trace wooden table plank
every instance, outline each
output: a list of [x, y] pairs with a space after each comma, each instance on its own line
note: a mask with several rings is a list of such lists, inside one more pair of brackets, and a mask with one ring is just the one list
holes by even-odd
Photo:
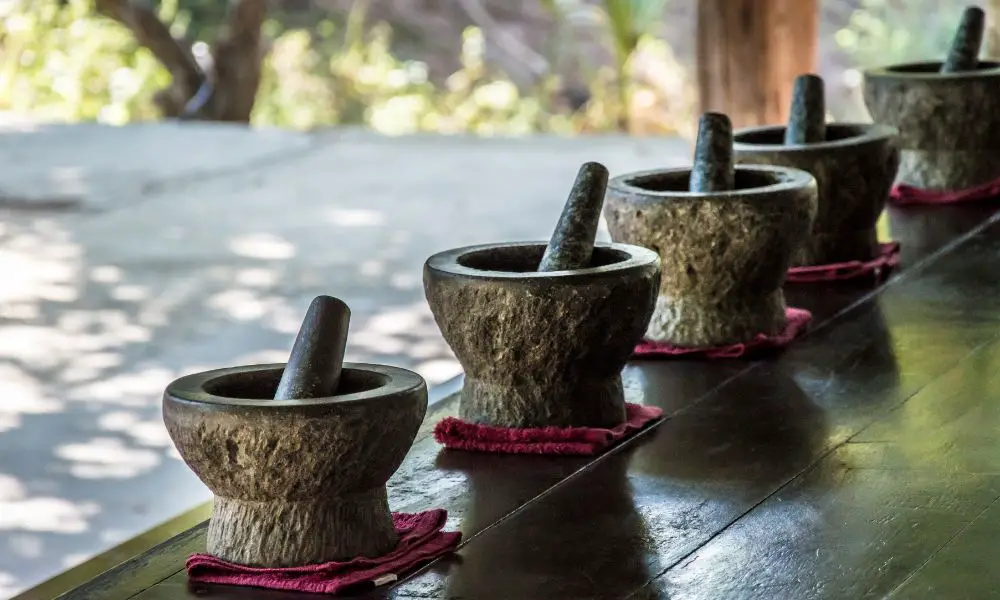
[[[626, 457], [599, 463], [584, 475], [567, 481], [510, 520], [493, 528], [460, 550], [461, 564], [431, 569], [391, 591], [395, 598], [625, 598], [668, 570], [710, 549], [723, 553], [735, 545], [732, 560], [706, 583], [709, 569], [695, 570], [686, 588], [668, 577], [642, 593], [650, 597], [755, 598], [773, 583], [758, 570], [785, 572], [790, 566], [754, 562], [750, 545], [755, 544], [790, 562], [799, 554], [778, 552], [788, 535], [780, 520], [769, 525], [765, 516], [757, 527], [726, 543], [715, 543], [746, 522], [754, 522], [760, 506], [785, 506], [782, 496], [769, 497], [806, 473], [819, 472], [810, 466], [832, 461], [828, 454], [866, 426], [923, 392], [936, 394], [959, 385], [947, 376], [939, 387], [934, 383], [952, 369], [959, 369], [1000, 334], [1000, 280], [982, 275], [1000, 269], [1000, 224], [885, 289], [878, 299], [855, 308], [833, 325], [816, 332], [789, 349], [780, 360], [763, 364], [677, 414], [623, 453]], [[994, 498], [995, 480], [978, 478], [979, 488], [961, 478], [942, 486], [941, 495], [960, 482], [954, 493], [974, 493], [970, 511], [940, 519], [928, 546], [913, 546], [914, 557], [944, 541]], [[670, 401], [670, 375], [683, 380], [689, 363], [667, 363], [656, 369], [658, 380], [646, 393], [647, 402]], [[492, 498], [518, 486], [516, 474], [472, 490], [475, 497]], [[788, 598], [830, 597], [795, 588]], [[840, 506], [835, 488], [828, 488], [830, 506]], [[889, 490], [906, 496], [905, 481]]]
[[[940, 545], [961, 531], [965, 539], [979, 540], [970, 521], [999, 497], [995, 419], [986, 419], [1000, 390], [995, 374], [1000, 363], [1000, 344], [979, 345], [953, 369], [841, 447], [788, 492], [782, 492], [716, 540], [639, 597], [693, 598], [698, 597], [759, 598], [767, 588], [770, 597], [880, 598], [937, 552]], [[896, 341], [903, 378], [924, 370], [908, 368], [908, 356], [922, 352], [930, 359], [981, 341], [983, 333], [997, 330], [1000, 310], [995, 281], [983, 281], [991, 270], [984, 262], [997, 261], [1000, 247], [996, 235], [980, 237], [961, 251], [971, 256], [967, 262], [953, 260], [950, 270], [937, 269], [919, 280], [910, 303], [920, 302], [934, 315], [943, 314], [936, 328], [928, 315], [927, 337], [912, 335], [919, 318], [914, 314], [900, 320], [900, 335]], [[770, 527], [767, 541], [755, 532], [752, 540], [740, 540], [739, 534], [762, 526]], [[964, 588], [953, 575], [938, 570], [950, 592]], [[798, 520], [781, 509], [804, 505], [811, 507]], [[986, 474], [969, 469], [962, 459], [967, 456], [980, 459], [979, 466]], [[925, 590], [934, 577], [922, 568], [919, 577]], [[984, 464], [984, 445], [993, 447], [992, 461]], [[748, 546], [761, 558], [755, 560], [746, 556]], [[956, 555], [951, 544], [943, 557]], [[725, 574], [725, 582], [707, 574]], [[888, 460], [906, 457], [905, 465]], [[949, 592], [935, 597], [963, 597]], [[826, 518], [817, 526], [816, 514]], [[910, 469], [892, 472], [885, 467]], [[817, 506], [817, 494], [825, 504]]]
[[996, 566], [996, 553], [997, 541], [1000, 537], [1000, 505], [994, 503], [937, 553], [889, 596], [894, 600], [987, 600], [1000, 598], [1000, 578]]
[[[585, 595], [598, 589], [588, 584], [582, 597], [620, 597], [624, 588], [636, 589], [670, 566], [680, 549], [699, 544], [718, 531], [718, 524], [737, 517], [815, 461], [818, 453], [878, 415], [879, 406], [901, 401], [964, 357], [959, 345], [932, 356], [924, 352], [899, 369], [893, 361], [899, 330], [906, 330], [913, 345], [935, 340], [921, 328], [903, 327], [908, 317], [919, 325], [950, 316], [948, 300], [929, 312], [919, 299], [907, 305], [907, 294], [921, 289], [919, 281], [954, 268], [955, 239], [976, 228], [995, 211], [983, 209], [960, 212], [945, 210], [934, 217], [911, 211], [891, 222], [895, 237], [903, 240], [905, 270], [889, 289], [900, 308], [884, 316], [863, 286], [818, 286], [789, 290], [789, 302], [814, 310], [816, 331], [791, 350], [784, 360], [756, 369], [748, 362], [643, 362], [626, 369], [626, 390], [631, 400], [658, 404], [676, 416], [660, 428], [595, 461], [569, 458], [513, 457], [442, 453], [429, 435], [434, 423], [457, 409], [453, 400], [434, 406], [401, 470], [390, 480], [390, 501], [395, 510], [413, 511], [440, 505], [450, 511], [449, 527], [460, 527], [467, 537], [461, 555], [478, 557], [446, 576], [446, 560], [398, 590], [400, 597], [443, 597], [460, 580], [481, 572], [483, 585], [491, 580], [487, 572], [502, 573], [509, 581], [551, 568], [550, 578], [578, 577], [599, 582], [610, 595]], [[187, 553], [204, 548], [203, 531], [192, 531], [180, 544], [166, 545], [101, 577], [103, 587], [84, 585], [64, 598], [301, 598], [305, 596], [219, 586], [188, 586], [182, 568]], [[534, 541], [523, 554], [531, 559], [533, 568], [521, 573], [506, 565], [507, 555], [488, 553], [499, 532]], [[602, 554], [619, 569], [600, 570], [605, 562], [586, 559], [603, 538], [615, 552]], [[849, 404], [841, 419], [831, 424], [824, 400]], [[563, 548], [565, 572], [546, 562], [545, 550]], [[822, 327], [823, 323], [860, 302], [863, 306], [833, 327]], [[570, 522], [580, 525], [569, 548], [557, 541]], [[736, 377], [756, 403], [755, 410], [732, 391]], [[846, 396], [869, 388], [886, 396], [873, 402], [862, 394], [847, 403]], [[740, 437], [736, 421], [749, 426], [758, 436]], [[470, 598], [511, 597], [496, 594], [500, 587]], [[970, 334], [985, 340], [988, 334], [970, 327]], [[535, 595], [526, 588], [524, 597], [572, 597]], [[646, 498], [653, 508], [641, 508]], [[558, 513], [543, 508], [555, 504]]]
[[[1000, 470], [984, 473], [952, 468], [937, 469], [935, 461], [923, 451], [927, 442], [933, 448], [943, 436], [934, 430], [944, 413], [962, 413], [972, 398], [981, 399], [984, 381], [988, 379], [993, 401], [1000, 397], [1000, 379], [995, 374], [1000, 366], [1000, 342], [994, 341], [977, 348], [952, 369], [866, 430], [900, 431], [885, 423], [897, 422], [903, 413], [922, 420], [922, 432], [910, 431], [907, 443], [918, 452], [867, 452], [870, 446], [881, 446], [880, 442], [846, 443], [806, 473], [655, 583], [654, 591], [636, 597], [705, 598], [758, 598], [765, 588], [774, 597], [801, 598], [882, 598], [898, 586], [1000, 498]], [[977, 436], [995, 431], [995, 422], [983, 421], [964, 432]], [[952, 446], [964, 447], [964, 438], [951, 438]], [[983, 377], [985, 364], [992, 374]], [[938, 572], [947, 582], [952, 576]]]

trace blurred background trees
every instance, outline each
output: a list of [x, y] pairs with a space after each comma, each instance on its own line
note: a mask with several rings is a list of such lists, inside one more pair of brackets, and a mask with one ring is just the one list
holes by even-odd
[[[115, 124], [177, 116], [192, 108], [187, 116], [307, 130], [332, 125], [363, 125], [391, 135], [423, 131], [490, 135], [547, 132], [566, 134], [623, 130], [638, 134], [688, 133], [697, 109], [693, 75], [694, 0], [272, 0], [266, 16], [259, 10], [264, 0], [163, 0], [149, 3], [144, 18], [155, 16], [162, 25], [159, 52], [151, 53], [150, 30], [126, 12], [144, 4], [112, 0], [0, 0], [0, 111], [47, 121], [97, 121]], [[940, 56], [945, 51], [963, 4], [960, 0], [823, 0], [821, 24], [820, 71], [828, 80], [830, 112], [839, 119], [867, 119], [857, 91], [860, 67]], [[164, 33], [177, 40], [173, 58], [164, 60]]]

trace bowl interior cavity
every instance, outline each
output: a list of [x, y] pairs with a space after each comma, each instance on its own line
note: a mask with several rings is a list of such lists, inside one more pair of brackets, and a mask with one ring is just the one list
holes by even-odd
[[[242, 373], [230, 373], [211, 378], [202, 385], [203, 392], [217, 397], [235, 399], [258, 400], [273, 398], [282, 374], [282, 367]], [[335, 396], [359, 393], [374, 390], [384, 386], [389, 382], [389, 377], [381, 373], [371, 371], [354, 369], [345, 367], [342, 372]]]
[[[784, 145], [785, 127], [768, 127], [737, 133], [734, 137], [735, 143], [761, 145]], [[846, 124], [827, 123], [826, 128], [826, 136], [823, 142], [832, 142], [845, 140], [866, 135], [871, 131], [870, 126]], [[736, 176], [739, 177], [739, 171]]]
[[[939, 61], [937, 62], [926, 62], [895, 65], [885, 68], [885, 72], [904, 74], [940, 74], [940, 68], [943, 63]], [[977, 68], [970, 71], [963, 71], [946, 74], [941, 74], [951, 76], [980, 71], [991, 70], [1000, 67], [1000, 62], [985, 60], [979, 60]]]
[[[484, 248], [463, 253], [455, 260], [459, 265], [466, 268], [484, 271], [519, 273], [536, 272], [545, 250], [546, 246], [541, 244], [521, 245]], [[632, 255], [623, 251], [605, 247], [595, 246], [593, 252], [589, 268], [593, 268], [616, 264], [630, 259]]]
[[[626, 185], [648, 192], [664, 192], [682, 194], [690, 193], [689, 188], [691, 172], [689, 169], [681, 170], [663, 171], [639, 174], [629, 178], [624, 181]], [[762, 188], [785, 183], [793, 180], [788, 175], [779, 171], [736, 169], [735, 174], [735, 191]]]

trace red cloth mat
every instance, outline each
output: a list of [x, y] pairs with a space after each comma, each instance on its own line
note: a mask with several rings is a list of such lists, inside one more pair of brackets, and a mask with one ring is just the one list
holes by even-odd
[[839, 281], [854, 279], [866, 276], [873, 275], [880, 280], [888, 275], [899, 263], [900, 242], [889, 242], [880, 244], [878, 257], [868, 261], [853, 261], [812, 266], [794, 267], [789, 270], [786, 277], [786, 283], [805, 283]]
[[455, 549], [461, 538], [461, 532], [442, 532], [448, 513], [440, 508], [419, 513], [393, 513], [393, 520], [400, 539], [398, 546], [388, 554], [374, 558], [359, 557], [345, 562], [334, 562], [286, 568], [261, 568], [232, 564], [207, 554], [194, 554], [187, 559], [186, 566], [190, 582], [259, 587], [269, 589], [326, 594], [336, 594], [366, 586], [371, 587], [390, 583], [430, 561]]
[[894, 186], [890, 192], [890, 201], [899, 206], [912, 205], [940, 205], [974, 201], [988, 199], [993, 197], [1000, 196], [1000, 178], [972, 188], [951, 191], [941, 190], [928, 190], [901, 184]]
[[646, 341], [641, 342], [636, 347], [632, 356], [642, 358], [677, 356], [712, 359], [725, 358], [737, 358], [783, 347], [790, 343], [804, 332], [812, 318], [811, 314], [808, 310], [793, 308], [786, 308], [786, 317], [787, 321], [785, 329], [774, 337], [763, 334], [759, 334], [750, 342], [707, 348], [694, 348], [678, 347], [665, 343]]
[[661, 408], [628, 403], [626, 407], [626, 421], [613, 429], [579, 427], [505, 428], [469, 423], [453, 417], [445, 418], [437, 424], [434, 430], [435, 439], [447, 448], [460, 450], [509, 454], [582, 455], [594, 455], [639, 430], [663, 415]]

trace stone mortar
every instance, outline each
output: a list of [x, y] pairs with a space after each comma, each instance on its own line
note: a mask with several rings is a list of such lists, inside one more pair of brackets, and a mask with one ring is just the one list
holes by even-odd
[[784, 295], [781, 288], [793, 256], [807, 237], [816, 213], [817, 189], [814, 177], [805, 171], [769, 166], [737, 166], [735, 170], [735, 190], [709, 193], [688, 192], [690, 168], [645, 171], [618, 176], [610, 181], [603, 211], [613, 240], [648, 247], [660, 255], [663, 270], [655, 310], [645, 338], [682, 347], [706, 347], [748, 341], [758, 334], [778, 334], [786, 324]]
[[940, 190], [966, 189], [992, 181], [1000, 176], [1000, 117], [995, 108], [996, 98], [1000, 97], [1000, 62], [980, 60], [976, 70], [940, 74], [941, 62], [910, 63], [869, 70], [864, 73], [864, 100], [873, 118], [878, 123], [898, 128], [901, 153], [897, 182], [925, 189]]
[[415, 437], [427, 409], [427, 385], [419, 375], [401, 368], [345, 362], [336, 396], [301, 400], [273, 400], [284, 364], [255, 365], [208, 371], [180, 378], [168, 385], [163, 398], [163, 417], [170, 436], [184, 461], [216, 496], [208, 532], [208, 553], [230, 562], [258, 567], [288, 567], [384, 555], [399, 543], [388, 506], [386, 482], [402, 462]]
[[876, 223], [884, 207], [899, 164], [896, 129], [884, 125], [832, 123], [826, 125], [825, 141], [816, 143], [784, 145], [786, 126], [770, 126], [741, 129], [734, 134], [734, 153], [739, 164], [755, 165], [760, 164], [799, 169], [811, 173], [817, 181], [818, 207], [811, 234], [793, 258], [792, 264], [796, 266], [817, 265], [876, 258], [878, 250]]
[[493, 244], [454, 249], [431, 256], [424, 266], [424, 290], [437, 325], [466, 372], [459, 413], [463, 420], [496, 426], [521, 428], [551, 426], [615, 427], [626, 419], [620, 372], [646, 328], [653, 309], [660, 276], [659, 258], [647, 249], [621, 244], [595, 244], [590, 267], [576, 270], [535, 272], [547, 245], [541, 242]]

